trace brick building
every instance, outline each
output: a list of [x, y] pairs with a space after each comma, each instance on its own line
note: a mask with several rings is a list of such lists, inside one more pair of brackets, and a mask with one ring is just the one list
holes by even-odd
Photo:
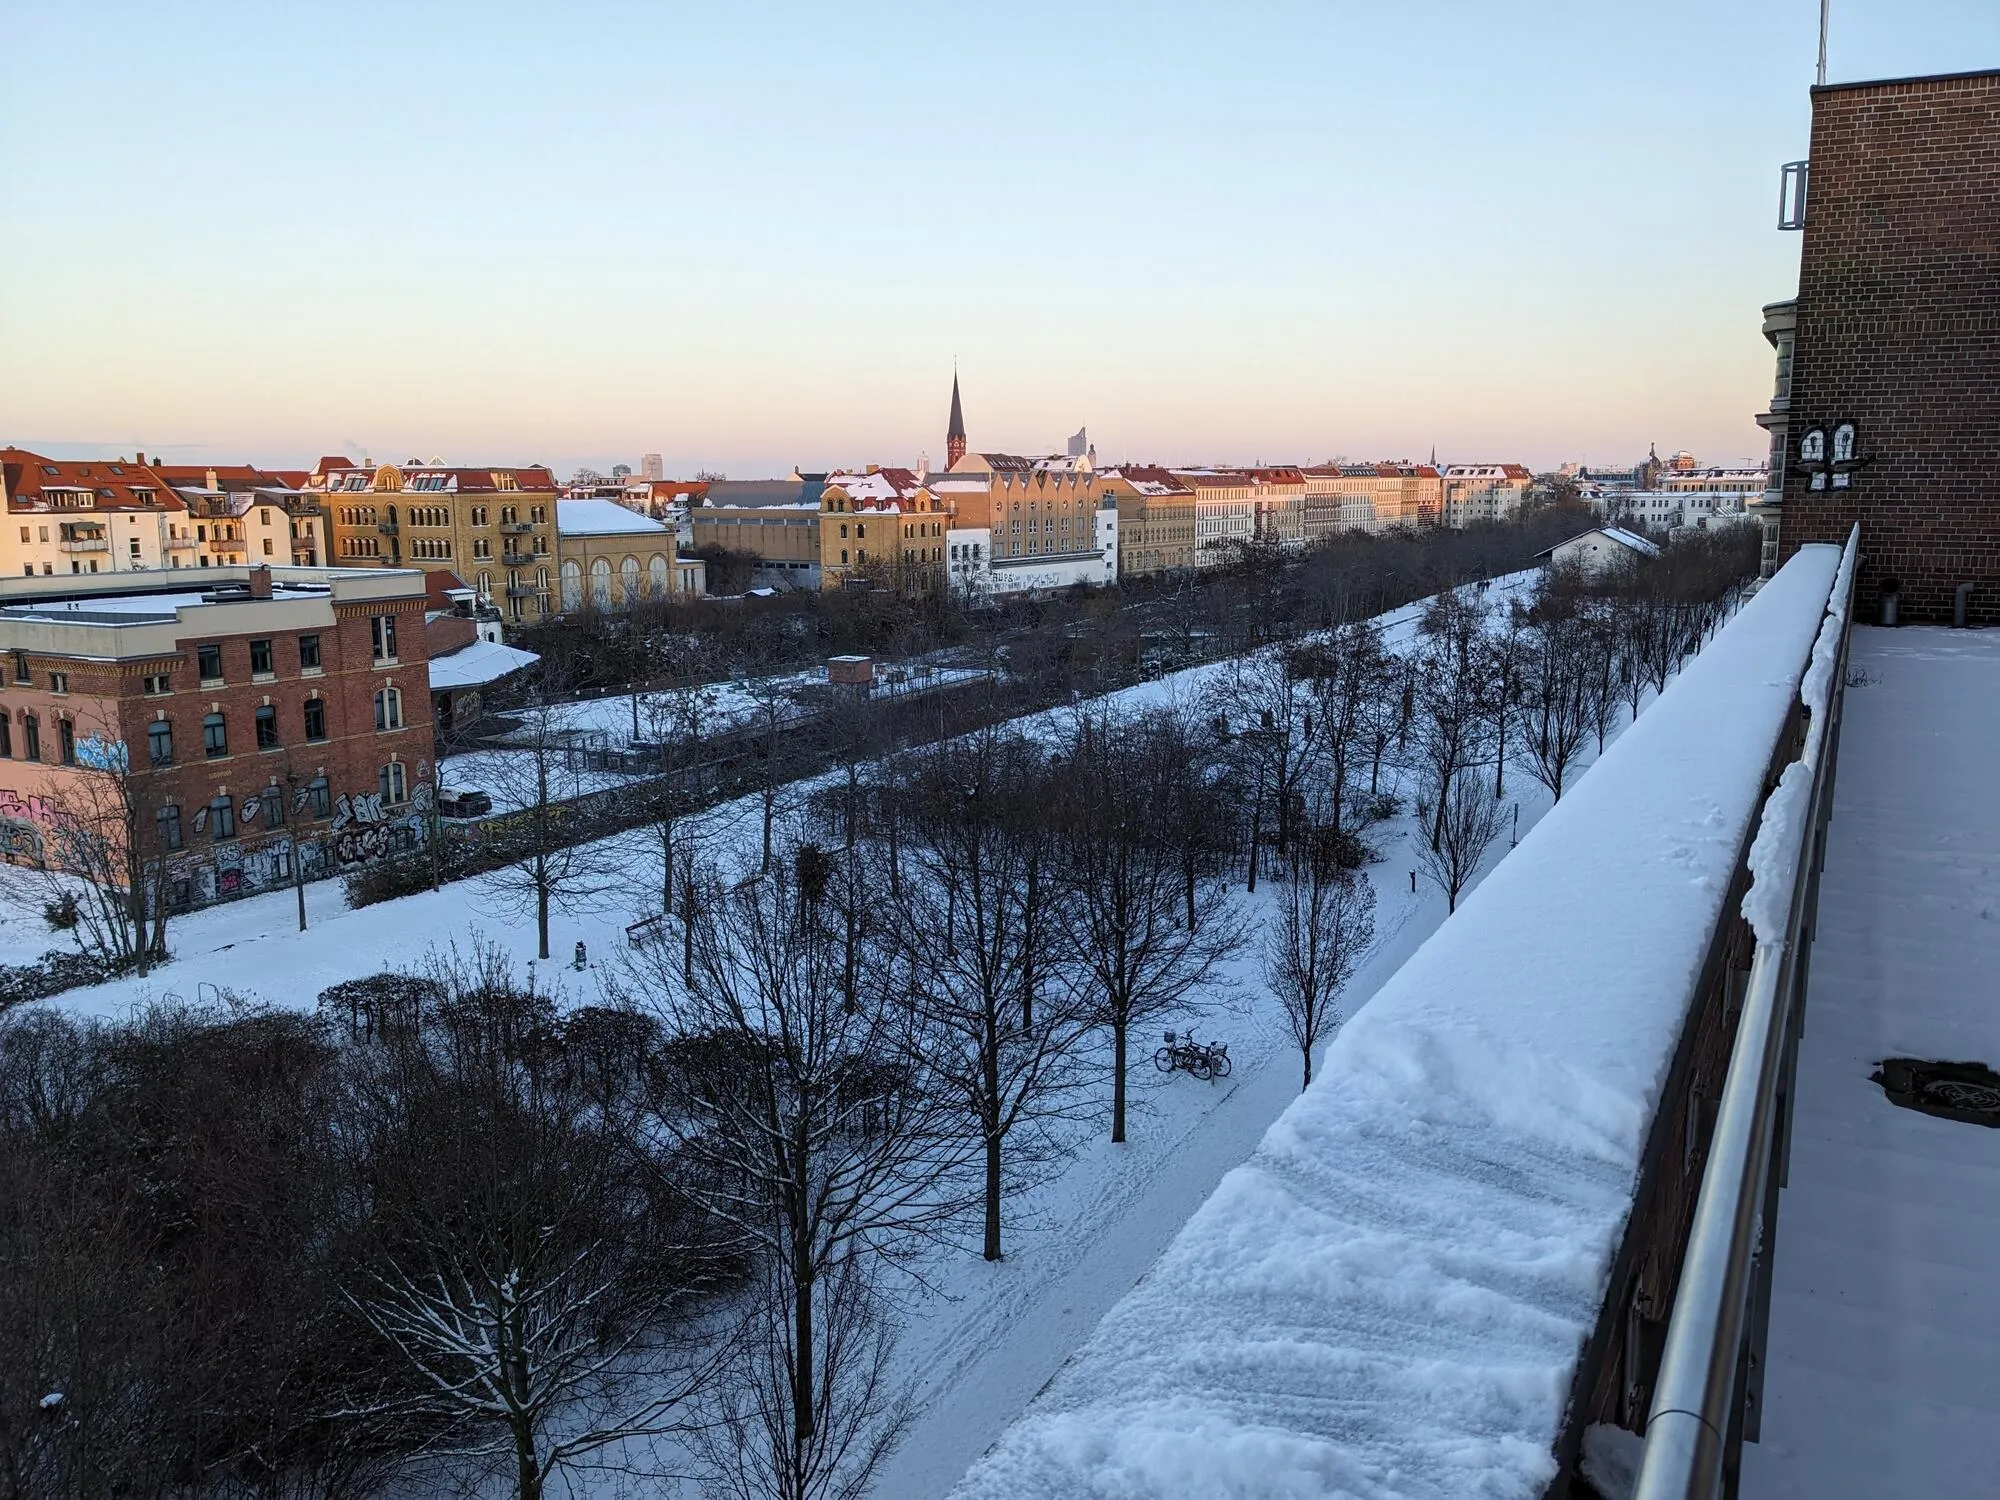
[[1889, 580], [1898, 581], [1904, 621], [1950, 621], [1958, 585], [1970, 584], [1969, 617], [1975, 623], [2000, 625], [2000, 70], [1978, 73], [1831, 85], [1814, 89], [1810, 161], [1785, 434], [1790, 447], [1781, 482], [1777, 549], [1782, 559], [1807, 542], [1840, 541], [1857, 519], [1865, 529], [1857, 607], [1872, 617]]
[[141, 848], [164, 861], [169, 904], [195, 904], [288, 882], [296, 834], [309, 876], [372, 859], [421, 841], [432, 780], [432, 715], [427, 666], [425, 577], [418, 571], [252, 568], [171, 569], [148, 576], [15, 580], [0, 603], [0, 855], [18, 861], [54, 854], [65, 811], [96, 795], [87, 779], [129, 773]]

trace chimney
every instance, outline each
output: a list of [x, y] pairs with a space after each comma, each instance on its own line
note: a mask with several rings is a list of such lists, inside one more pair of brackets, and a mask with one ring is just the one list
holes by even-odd
[[205, 483], [205, 488], [211, 492], [218, 488], [216, 471], [210, 467], [206, 470]]
[[268, 564], [261, 564], [250, 569], [248, 575], [249, 596], [253, 600], [269, 600], [272, 596], [272, 573]]

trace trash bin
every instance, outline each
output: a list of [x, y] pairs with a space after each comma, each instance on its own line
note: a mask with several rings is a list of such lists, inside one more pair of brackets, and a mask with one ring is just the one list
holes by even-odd
[[1892, 577], [1883, 579], [1880, 595], [1880, 624], [1886, 627], [1894, 627], [1898, 625], [1900, 584], [1898, 579]]

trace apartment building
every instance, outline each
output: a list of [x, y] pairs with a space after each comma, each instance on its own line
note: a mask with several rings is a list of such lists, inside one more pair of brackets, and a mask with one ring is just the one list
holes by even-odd
[[1029, 593], [1073, 586], [1114, 582], [1118, 575], [1118, 511], [1115, 497], [1100, 488], [1094, 463], [1088, 454], [1043, 457], [964, 451], [944, 475], [930, 477], [927, 483], [952, 518], [946, 541], [947, 565], [954, 588], [979, 596]]
[[1443, 481], [1434, 465], [1400, 462], [1314, 466], [1301, 470], [1305, 483], [1305, 536], [1309, 542], [1347, 530], [1375, 531], [1436, 525], [1443, 513]]
[[870, 464], [864, 470], [829, 473], [821, 492], [819, 525], [820, 587], [836, 589], [851, 579], [875, 579], [906, 592], [936, 592], [946, 581], [946, 550], [953, 519], [946, 498], [934, 492], [914, 470]]
[[1098, 471], [1102, 495], [1113, 501], [1118, 517], [1118, 576], [1122, 578], [1189, 570], [1195, 566], [1196, 521], [1194, 492], [1168, 470], [1159, 466], [1129, 465]]
[[1512, 463], [1451, 464], [1442, 470], [1444, 524], [1455, 529], [1479, 522], [1505, 521], [1514, 518], [1533, 483], [1533, 474], [1523, 465]]
[[162, 899], [173, 905], [197, 904], [288, 882], [297, 847], [310, 877], [376, 858], [421, 841], [432, 781], [432, 714], [427, 667], [425, 578], [416, 570], [213, 567], [162, 570], [145, 578], [56, 576], [16, 580], [0, 603], [0, 854], [16, 862], [60, 857], [61, 833], [93, 799], [91, 777], [128, 777], [143, 855], [160, 862]]
[[151, 468], [175, 488], [187, 508], [197, 548], [196, 565], [225, 566], [283, 565], [312, 567], [324, 564], [331, 550], [331, 529], [319, 496], [304, 491], [304, 471], [265, 471], [249, 465], [171, 465], [155, 463]]
[[501, 607], [508, 623], [519, 626], [557, 613], [556, 572], [558, 565], [556, 515], [559, 487], [547, 467], [483, 468], [420, 463], [356, 465], [344, 457], [321, 458], [302, 486], [320, 499], [331, 521], [333, 562], [341, 566], [409, 567], [452, 571]]

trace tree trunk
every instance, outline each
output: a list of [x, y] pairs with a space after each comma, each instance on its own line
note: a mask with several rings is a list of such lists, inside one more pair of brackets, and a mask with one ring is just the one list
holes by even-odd
[[517, 1466], [517, 1500], [541, 1500], [543, 1492], [542, 1479], [534, 1449], [533, 1435], [528, 1418], [522, 1413], [510, 1419]]
[[1310, 1086], [1312, 1078], [1312, 1047], [1309, 1043], [1302, 1046], [1303, 1072], [1302, 1090]]
[[794, 1425], [795, 1444], [801, 1447], [811, 1440], [816, 1429], [816, 1418], [813, 1373], [815, 1355], [813, 1325], [813, 1271], [808, 1248], [801, 1244], [794, 1248], [794, 1316], [795, 1358], [793, 1375]]
[[1248, 867], [1247, 889], [1250, 894], [1254, 894], [1257, 887], [1259, 852], [1261, 839], [1262, 802], [1261, 793], [1253, 806]]
[[540, 960], [550, 959], [550, 885], [551, 877], [544, 860], [537, 859], [536, 885], [537, 915]]
[[1037, 930], [1038, 924], [1039, 890], [1038, 874], [1039, 856], [1032, 854], [1027, 864], [1022, 936], [1022, 1012], [1024, 1032], [1032, 1033], [1034, 1022], [1034, 1007], [1036, 987]]
[[1121, 1015], [1113, 1020], [1114, 1052], [1114, 1106], [1112, 1136], [1113, 1143], [1124, 1143], [1126, 1139], [1127, 1041], [1128, 1021]]

